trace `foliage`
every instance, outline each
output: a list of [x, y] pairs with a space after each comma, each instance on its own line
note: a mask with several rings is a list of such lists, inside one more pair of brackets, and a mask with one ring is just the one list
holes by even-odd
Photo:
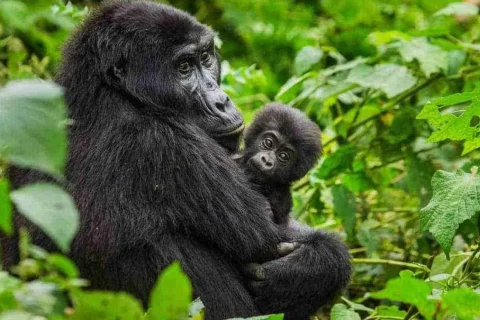
[[[172, 0], [172, 4], [192, 13], [219, 32], [218, 46], [224, 59], [222, 85], [249, 122], [259, 106], [272, 100], [287, 103], [306, 112], [322, 129], [324, 154], [314, 169], [294, 186], [294, 217], [316, 228], [330, 229], [340, 233], [350, 247], [354, 271], [351, 286], [336, 303], [318, 312], [320, 320], [330, 314], [331, 319], [478, 319], [480, 315], [479, 181], [477, 168], [480, 164], [480, 21], [475, 1], [427, 0], [365, 0], [282, 1]], [[56, 0], [6, 0], [0, 2], [0, 88], [0, 229], [7, 233], [12, 232], [12, 207], [40, 226], [65, 253], [76, 230], [78, 214], [69, 195], [55, 184], [31, 185], [11, 192], [7, 172], [8, 163], [41, 170], [62, 182], [66, 153], [66, 118], [60, 88], [50, 82], [12, 80], [31, 78], [52, 79], [61, 57], [59, 47], [89, 10], [84, 5], [94, 6], [98, 1], [76, 1], [74, 5]], [[86, 282], [78, 278], [78, 271], [73, 263], [62, 255], [46, 252], [30, 244], [27, 232], [21, 232], [21, 262], [10, 273], [0, 272], [0, 319], [46, 318], [139, 319], [203, 319], [203, 307], [199, 299], [189, 305], [193, 290], [178, 262], [165, 269], [152, 293], [150, 307], [147, 311], [132, 297], [123, 293], [85, 291]], [[279, 315], [259, 319], [280, 319]]]

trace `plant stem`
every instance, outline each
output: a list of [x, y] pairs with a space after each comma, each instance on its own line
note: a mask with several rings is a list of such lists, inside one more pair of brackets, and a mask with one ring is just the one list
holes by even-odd
[[383, 264], [401, 266], [408, 268], [417, 269], [421, 270], [425, 272], [430, 272], [429, 268], [423, 265], [419, 264], [410, 263], [393, 260], [379, 259], [356, 258], [355, 257], [354, 259], [353, 257], [352, 262], [356, 264]]

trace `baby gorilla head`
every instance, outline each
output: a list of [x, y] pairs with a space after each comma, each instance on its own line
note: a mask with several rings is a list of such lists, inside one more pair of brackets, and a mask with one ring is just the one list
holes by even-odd
[[293, 108], [280, 104], [268, 104], [260, 111], [245, 134], [245, 148], [242, 159], [248, 173], [252, 175], [255, 182], [290, 183], [303, 177], [314, 164], [321, 152], [320, 131], [317, 125], [307, 118], [305, 114]]

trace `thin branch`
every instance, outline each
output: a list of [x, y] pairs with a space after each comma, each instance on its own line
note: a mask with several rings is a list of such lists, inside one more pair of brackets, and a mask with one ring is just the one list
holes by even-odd
[[408, 268], [421, 270], [425, 272], [430, 272], [430, 269], [424, 265], [411, 263], [403, 262], [394, 260], [378, 259], [355, 258], [354, 259], [353, 257], [352, 262], [355, 264], [383, 264], [401, 266]]

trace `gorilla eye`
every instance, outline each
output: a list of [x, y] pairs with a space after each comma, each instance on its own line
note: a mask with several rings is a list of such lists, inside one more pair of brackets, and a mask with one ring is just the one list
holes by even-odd
[[210, 56], [209, 52], [205, 51], [203, 53], [202, 51], [200, 58], [202, 62], [208, 62], [210, 60]]
[[188, 73], [190, 70], [190, 64], [186, 61], [185, 61], [181, 63], [179, 67], [179, 71], [184, 74]]
[[263, 146], [268, 149], [274, 148], [273, 147], [274, 143], [272, 139], [270, 138], [265, 138], [263, 142]]
[[288, 162], [290, 158], [289, 154], [286, 152], [280, 152], [278, 156], [279, 160], [283, 162]]

